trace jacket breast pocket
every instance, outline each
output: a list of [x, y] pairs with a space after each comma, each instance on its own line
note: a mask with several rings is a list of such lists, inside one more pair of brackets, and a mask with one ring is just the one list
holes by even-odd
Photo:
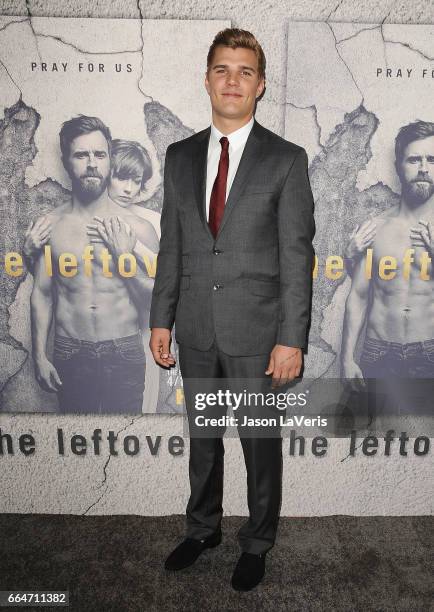
[[239, 197], [242, 198], [256, 196], [266, 196], [270, 197], [274, 194], [274, 190], [267, 185], [250, 185], [243, 190]]

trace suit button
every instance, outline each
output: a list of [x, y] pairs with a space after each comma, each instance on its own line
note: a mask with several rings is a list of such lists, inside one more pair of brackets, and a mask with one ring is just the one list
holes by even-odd
[[216, 255], [221, 254], [223, 251], [216, 248], [213, 248], [213, 254]]
[[223, 288], [223, 285], [217, 283], [215, 284], [214, 284], [213, 288], [215, 291], [219, 290]]

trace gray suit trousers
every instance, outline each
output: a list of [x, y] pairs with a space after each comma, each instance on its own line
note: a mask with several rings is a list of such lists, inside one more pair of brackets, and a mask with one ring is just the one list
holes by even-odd
[[[226, 428], [212, 429], [212, 437], [206, 437], [202, 431], [200, 437], [194, 433], [199, 430], [193, 426], [194, 419], [199, 413], [194, 403], [194, 394], [199, 391], [210, 393], [223, 389], [241, 390], [240, 385], [249, 391], [271, 393], [271, 379], [264, 374], [268, 364], [269, 354], [235, 357], [222, 353], [215, 341], [208, 351], [201, 351], [179, 344], [179, 356], [190, 429], [190, 452], [189, 473], [191, 492], [186, 511], [187, 537], [203, 539], [220, 530], [222, 515], [224, 456], [223, 434]], [[242, 551], [257, 554], [264, 553], [272, 547], [275, 540], [281, 502], [282, 442], [280, 434], [280, 424], [273, 428], [261, 429], [261, 435], [254, 436], [255, 429], [238, 427], [247, 473], [249, 517], [237, 534]], [[245, 414], [265, 416], [264, 408], [252, 409], [243, 407], [235, 412], [240, 421]], [[211, 415], [219, 418], [227, 413], [227, 406], [214, 406]], [[283, 412], [268, 408], [268, 415], [278, 416]]]

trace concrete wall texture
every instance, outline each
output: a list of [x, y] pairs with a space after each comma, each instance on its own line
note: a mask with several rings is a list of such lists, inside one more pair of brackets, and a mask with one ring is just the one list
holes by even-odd
[[[2, 487], [0, 511], [31, 513], [116, 514], [162, 515], [184, 512], [188, 491], [188, 437], [183, 434], [183, 421], [179, 416], [145, 415], [133, 419], [120, 417], [61, 417], [54, 415], [5, 415], [1, 415], [0, 428], [13, 437], [14, 454], [1, 457]], [[434, 23], [434, 4], [429, 0], [409, 3], [403, 0], [367, 1], [356, 5], [348, 0], [338, 0], [241, 2], [196, 0], [164, 2], [132, 0], [88, 3], [78, 1], [60, 2], [52, 0], [3, 1], [0, 9], [2, 15], [111, 18], [174, 19], [201, 19], [230, 20], [232, 25], [252, 30], [262, 43], [267, 57], [267, 95], [258, 107], [258, 121], [279, 134], [284, 135], [287, 63], [292, 58], [287, 46], [288, 23], [292, 21], [336, 21], [366, 23]], [[380, 446], [377, 456], [367, 457], [358, 452], [354, 457], [348, 456], [349, 439], [329, 439], [329, 452], [322, 458], [312, 457], [308, 443], [305, 457], [289, 457], [288, 443], [284, 440], [282, 516], [308, 516], [338, 514], [367, 515], [415, 515], [432, 513], [434, 494], [432, 453], [422, 457], [414, 456], [410, 440], [408, 457], [398, 455], [396, 442], [391, 456], [385, 457]], [[231, 439], [226, 442], [224, 511], [229, 514], [247, 514], [245, 471], [239, 440]], [[73, 434], [82, 434], [89, 442], [95, 428], [101, 428], [103, 437], [111, 430], [119, 434], [119, 455], [110, 455], [107, 442], [101, 443], [101, 454], [95, 455], [91, 449], [84, 456], [75, 456], [66, 445], [64, 456], [58, 453], [57, 428], [62, 428], [66, 442]], [[136, 456], [126, 456], [122, 449], [122, 439], [128, 435], [136, 435], [141, 441], [141, 450]], [[31, 433], [36, 441], [35, 454], [27, 457], [18, 449], [18, 436]], [[169, 438], [176, 435], [184, 437], [186, 446], [182, 454], [173, 457], [168, 450]], [[149, 449], [157, 436], [161, 436], [161, 445], [154, 457]]]

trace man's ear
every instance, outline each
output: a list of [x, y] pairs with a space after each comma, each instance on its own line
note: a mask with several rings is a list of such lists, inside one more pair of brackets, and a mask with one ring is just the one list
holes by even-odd
[[259, 82], [258, 85], [256, 94], [256, 98], [260, 98], [262, 95], [265, 89], [265, 79], [262, 77]]
[[208, 94], [209, 95], [210, 95], [210, 91], [208, 77], [208, 69], [205, 74], [205, 82], [204, 80], [206, 90]]

